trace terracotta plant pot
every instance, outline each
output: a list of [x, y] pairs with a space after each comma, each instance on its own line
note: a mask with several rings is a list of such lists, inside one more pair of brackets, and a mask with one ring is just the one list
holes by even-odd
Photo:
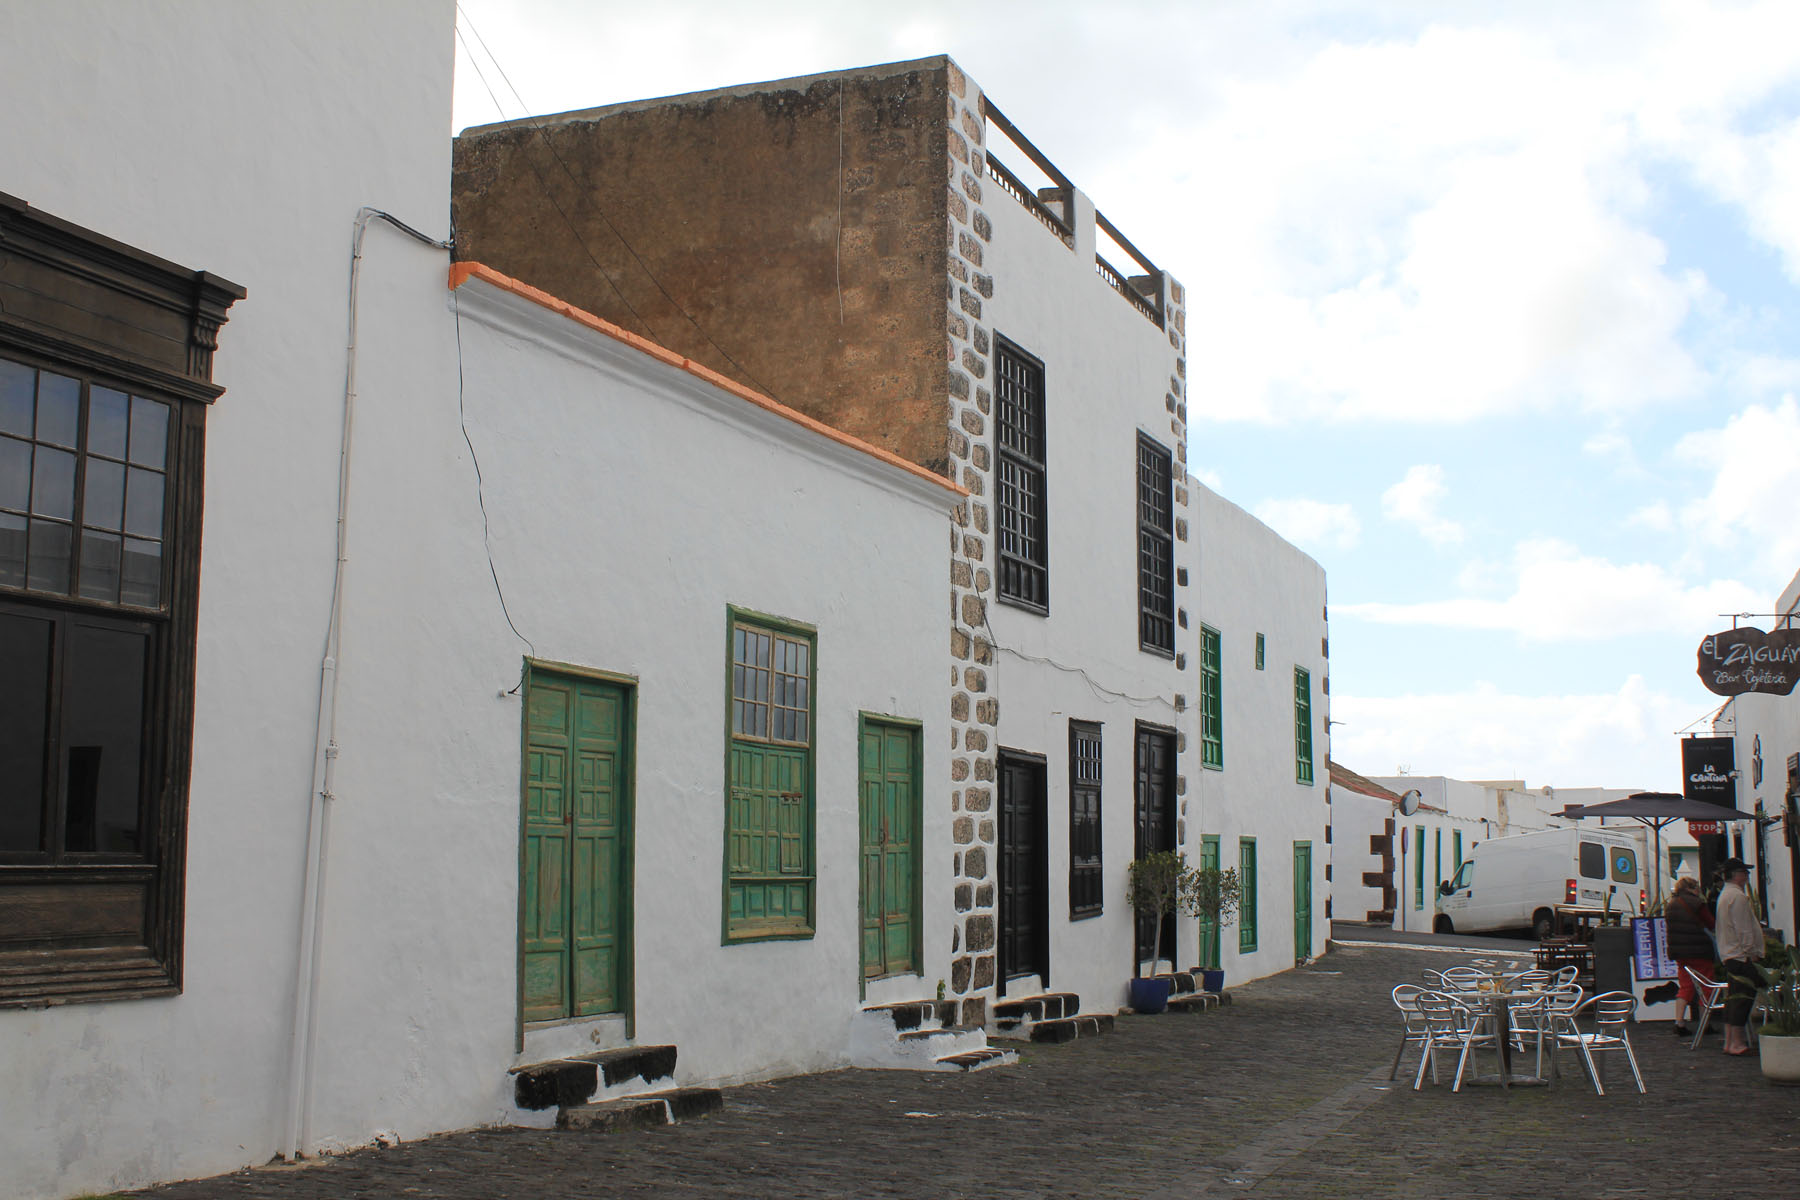
[[1772, 1081], [1785, 1084], [1800, 1084], [1800, 1036], [1773, 1035], [1765, 1032], [1758, 1039], [1762, 1073]]

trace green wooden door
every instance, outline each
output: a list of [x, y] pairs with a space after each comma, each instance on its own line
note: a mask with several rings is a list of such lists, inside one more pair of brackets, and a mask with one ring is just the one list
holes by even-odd
[[1294, 892], [1294, 945], [1296, 962], [1312, 958], [1312, 863], [1310, 842], [1296, 842], [1294, 846], [1293, 882]]
[[[1199, 923], [1199, 965], [1204, 968], [1217, 969], [1221, 967], [1221, 943], [1219, 921], [1201, 916]], [[1220, 868], [1220, 840], [1218, 835], [1203, 835], [1201, 849], [1200, 868], [1216, 870]]]
[[865, 979], [919, 970], [919, 883], [918, 850], [921, 837], [919, 728], [865, 717], [861, 727], [860, 770], [862, 969]]
[[623, 1011], [625, 998], [623, 982], [628, 916], [625, 869], [632, 780], [629, 753], [630, 692], [624, 685], [532, 670], [526, 708], [522, 927], [524, 1020], [538, 1021]]

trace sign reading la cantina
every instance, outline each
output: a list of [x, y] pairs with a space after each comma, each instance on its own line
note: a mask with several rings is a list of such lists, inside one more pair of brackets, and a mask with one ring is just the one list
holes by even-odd
[[1768, 632], [1752, 627], [1743, 627], [1707, 636], [1700, 645], [1698, 653], [1698, 673], [1703, 684], [1716, 695], [1731, 696], [1752, 692], [1789, 695], [1800, 680], [1800, 629], [1780, 629]]

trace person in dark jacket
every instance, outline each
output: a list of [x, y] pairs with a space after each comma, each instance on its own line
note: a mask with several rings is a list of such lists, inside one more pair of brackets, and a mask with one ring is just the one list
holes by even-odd
[[1690, 970], [1708, 983], [1715, 983], [1714, 966], [1716, 952], [1710, 931], [1714, 928], [1714, 916], [1701, 896], [1697, 880], [1690, 876], [1678, 880], [1666, 909], [1668, 954], [1677, 963], [1679, 980], [1674, 1031], [1677, 1036], [1690, 1036], [1691, 1030], [1682, 1024], [1684, 1012], [1692, 1019], [1699, 1019], [1700, 1003]]

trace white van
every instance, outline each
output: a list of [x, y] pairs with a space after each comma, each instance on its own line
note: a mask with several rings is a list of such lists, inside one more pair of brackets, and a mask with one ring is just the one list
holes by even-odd
[[1453, 878], [1439, 884], [1435, 932], [1478, 932], [1530, 928], [1539, 941], [1555, 932], [1555, 906], [1570, 905], [1641, 915], [1645, 905], [1644, 835], [1641, 831], [1592, 827], [1552, 829], [1493, 839], [1475, 844]]

